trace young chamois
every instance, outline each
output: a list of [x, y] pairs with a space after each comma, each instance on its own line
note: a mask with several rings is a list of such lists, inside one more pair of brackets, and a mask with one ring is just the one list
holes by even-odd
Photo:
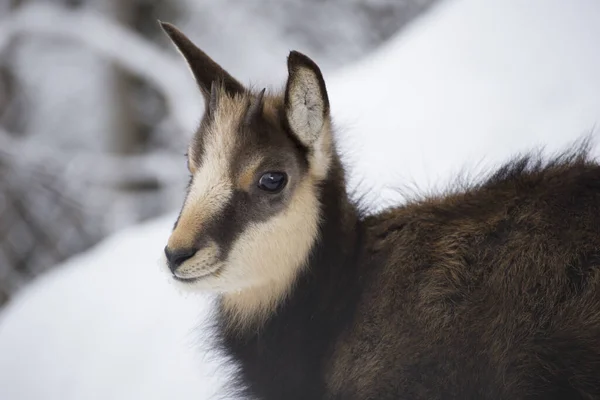
[[344, 173], [335, 145], [326, 86], [319, 67], [306, 56], [292, 50], [287, 60], [289, 76], [282, 95], [248, 90], [169, 23], [161, 24], [186, 60], [205, 99], [205, 114], [188, 150], [188, 164], [191, 177], [188, 193], [164, 252], [172, 277], [186, 287], [218, 293], [215, 329], [221, 348], [239, 369], [234, 383], [243, 397], [262, 399], [600, 399], [600, 166], [591, 160], [583, 148], [544, 162], [529, 156], [513, 160], [480, 183], [440, 196], [417, 201], [365, 217], [347, 195]]

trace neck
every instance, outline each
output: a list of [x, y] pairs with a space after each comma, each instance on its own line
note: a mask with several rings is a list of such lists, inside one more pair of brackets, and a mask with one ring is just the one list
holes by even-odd
[[[262, 285], [223, 295], [220, 300], [221, 322], [227, 330], [248, 331], [255, 331], [287, 304], [296, 302], [307, 295], [307, 285], [313, 280], [320, 284], [331, 279], [336, 280], [336, 272], [346, 264], [352, 262], [358, 236], [359, 215], [356, 208], [349, 199], [346, 190], [343, 169], [338, 157], [335, 157], [326, 179], [319, 183], [319, 204], [321, 211], [317, 238], [310, 248], [308, 256], [304, 257], [301, 265], [293, 269], [293, 273], [283, 279], [275, 280]], [[253, 315], [249, 320], [248, 315]]]

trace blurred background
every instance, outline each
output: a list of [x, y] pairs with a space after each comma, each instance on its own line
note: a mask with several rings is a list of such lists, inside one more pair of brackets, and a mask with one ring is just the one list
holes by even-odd
[[220, 387], [230, 379], [216, 368], [228, 362], [212, 355], [211, 334], [203, 328], [211, 306], [209, 295], [182, 297], [171, 285], [161, 257], [187, 185], [185, 150], [203, 112], [202, 99], [184, 61], [159, 28], [157, 19], [174, 23], [213, 58], [246, 85], [281, 88], [286, 81], [286, 57], [292, 48], [308, 54], [324, 71], [338, 142], [349, 173], [349, 186], [374, 210], [418, 194], [436, 193], [459, 174], [472, 179], [518, 153], [543, 148], [549, 153], [563, 149], [581, 136], [591, 134], [597, 146], [593, 155], [600, 158], [600, 0], [21, 0], [0, 0], [0, 400], [226, 399]]
[[175, 23], [209, 54], [243, 81], [266, 85], [281, 84], [285, 78], [285, 57], [290, 48], [303, 51], [315, 58], [326, 73], [360, 59], [425, 12], [438, 0], [117, 0], [0, 0], [0, 308], [23, 286], [54, 265], [89, 248], [115, 231], [176, 209], [180, 206], [187, 177], [184, 157], [185, 147], [202, 110], [194, 93], [193, 81], [180, 73], [186, 67], [157, 25], [157, 19]]

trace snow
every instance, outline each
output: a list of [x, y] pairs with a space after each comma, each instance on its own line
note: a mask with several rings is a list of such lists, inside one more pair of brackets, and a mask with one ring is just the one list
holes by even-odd
[[[492, 166], [513, 154], [543, 143], [548, 150], [558, 150], [593, 129], [600, 118], [600, 53], [596, 50], [600, 29], [600, 3], [594, 0], [543, 0], [482, 2], [478, 0], [453, 0], [443, 4], [363, 60], [327, 77], [333, 112], [340, 130], [339, 139], [353, 172], [351, 184], [363, 183], [378, 190], [370, 193], [378, 206], [398, 196], [388, 188], [403, 183], [425, 189], [441, 185], [458, 171]], [[206, 297], [183, 297], [176, 292], [160, 269], [163, 248], [176, 215], [170, 215], [120, 232], [86, 254], [73, 258], [27, 287], [0, 315], [0, 399], [207, 399], [218, 393], [220, 385], [226, 381], [226, 371], [217, 369], [219, 358], [206, 356], [211, 341], [201, 326], [211, 308]]]
[[411, 30], [393, 40], [362, 61], [338, 73], [329, 84], [333, 111], [340, 126], [350, 127], [341, 141], [361, 150], [359, 155], [352, 154], [352, 166], [357, 174], [350, 183], [355, 186], [360, 178], [369, 180], [375, 190], [369, 198], [376, 199], [382, 189], [385, 199], [402, 199], [394, 190], [403, 182], [423, 190], [441, 186], [459, 171], [493, 166], [515, 153], [543, 145], [549, 152], [560, 149], [582, 135], [591, 132], [600, 120], [600, 57], [597, 38], [600, 34], [600, 3], [594, 0], [578, 0], [567, 3], [560, 0], [508, 1], [484, 2], [473, 0], [449, 1], [427, 15]]
[[125, 230], [106, 240], [92, 251], [72, 259], [26, 288], [4, 313], [0, 323], [0, 399], [193, 399], [209, 398], [219, 388], [219, 375], [213, 373], [219, 365], [198, 350], [199, 340], [193, 333], [203, 322], [202, 316], [209, 304], [206, 299], [180, 296], [166, 280], [160, 268], [161, 253], [175, 215], [170, 215], [152, 222]]

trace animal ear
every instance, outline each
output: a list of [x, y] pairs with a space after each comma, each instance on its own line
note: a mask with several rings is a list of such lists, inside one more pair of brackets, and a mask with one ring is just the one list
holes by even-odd
[[292, 132], [304, 145], [309, 146], [318, 138], [329, 115], [329, 102], [325, 84], [322, 74], [317, 64], [308, 57], [296, 51], [291, 51], [287, 59], [288, 71], [288, 79], [285, 92], [285, 115], [289, 126]]
[[204, 96], [207, 105], [215, 103], [216, 89], [215, 85], [221, 85], [227, 93], [231, 95], [245, 93], [245, 87], [235, 79], [205, 53], [201, 50], [185, 35], [180, 30], [170, 23], [159, 21], [161, 27], [186, 60]]

